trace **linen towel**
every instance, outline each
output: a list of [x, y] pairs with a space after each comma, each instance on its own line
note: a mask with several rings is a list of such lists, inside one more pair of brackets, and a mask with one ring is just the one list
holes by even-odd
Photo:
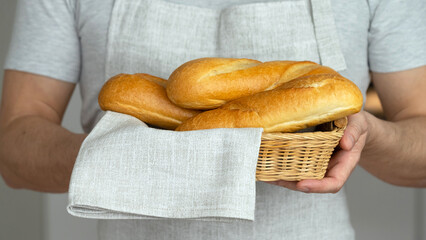
[[182, 218], [208, 220], [254, 220], [255, 200], [255, 172], [261, 138], [262, 129], [216, 129], [196, 131], [178, 132], [150, 128], [138, 119], [128, 115], [112, 112], [107, 112], [84, 141], [77, 158], [70, 183], [68, 212], [75, 216], [88, 218], [107, 219]]

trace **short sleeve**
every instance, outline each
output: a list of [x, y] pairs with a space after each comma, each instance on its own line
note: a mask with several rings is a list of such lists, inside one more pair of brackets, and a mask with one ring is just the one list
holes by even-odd
[[4, 68], [34, 73], [64, 81], [75, 83], [78, 81], [80, 72], [80, 46], [75, 19], [75, 5], [72, 1], [62, 0], [19, 0], [18, 2], [12, 38], [8, 55]]
[[370, 0], [371, 18], [369, 34], [369, 46], [368, 51], [370, 69], [375, 72], [392, 72], [405, 70], [421, 66], [426, 64], [426, 1], [422, 0], [379, 0], [376, 4], [372, 4]]

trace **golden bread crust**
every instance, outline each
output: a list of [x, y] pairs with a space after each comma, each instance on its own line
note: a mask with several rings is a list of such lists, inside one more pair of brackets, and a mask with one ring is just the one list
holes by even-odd
[[193, 109], [211, 109], [216, 108], [230, 101], [238, 98], [273, 89], [285, 83], [301, 76], [328, 73], [338, 73], [333, 70], [310, 61], [281, 61], [261, 62], [249, 59], [221, 58], [202, 58], [187, 62], [179, 67], [170, 75], [167, 87], [167, 94], [170, 100], [181, 107]]
[[[190, 61], [182, 65], [171, 74], [169, 81], [147, 74], [120, 74], [111, 78], [103, 87], [99, 95], [99, 103], [102, 109], [119, 112], [131, 115], [149, 124], [167, 129], [175, 129], [181, 131], [215, 128], [263, 128], [265, 132], [292, 132], [341, 118], [360, 111], [363, 103], [362, 93], [354, 83], [342, 76], [332, 69], [309, 61], [273, 61], [264, 63], [249, 59], [219, 58], [203, 58]], [[203, 112], [190, 109], [211, 109], [215, 109]]]
[[224, 105], [219, 108], [201, 113], [187, 120], [176, 129], [178, 131], [183, 131], [216, 128], [232, 128], [236, 127], [259, 128], [263, 128], [265, 132], [292, 132], [330, 121], [335, 120], [360, 111], [363, 102], [361, 92], [355, 84], [340, 75], [326, 73], [310, 76], [305, 76], [283, 84], [277, 88], [234, 100]]
[[167, 97], [165, 87], [168, 81], [148, 74], [136, 73], [138, 74], [120, 74], [113, 77], [105, 83], [100, 92], [98, 99], [99, 104], [102, 110], [106, 111], [108, 110], [127, 114], [135, 117], [146, 123], [167, 129], [174, 129], [185, 120], [199, 113], [199, 111], [184, 109], [172, 103]]

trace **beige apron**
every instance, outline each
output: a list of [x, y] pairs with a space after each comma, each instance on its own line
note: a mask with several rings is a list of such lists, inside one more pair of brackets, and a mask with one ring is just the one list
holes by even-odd
[[[108, 36], [107, 54], [106, 79], [118, 73], [146, 72], [166, 79], [173, 70], [186, 61], [197, 58], [214, 56], [251, 58], [263, 61], [276, 60], [311, 60], [331, 67], [337, 70], [344, 70], [346, 66], [339, 44], [329, 0], [299, 0], [277, 1], [235, 5], [221, 9], [183, 5], [160, 0], [116, 0], [113, 8]], [[345, 196], [343, 190], [336, 194], [306, 194], [289, 190], [263, 183], [257, 183], [257, 189], [255, 222], [235, 222], [231, 223], [182, 220], [103, 220], [99, 222], [99, 239], [291, 239], [353, 239], [354, 235], [349, 219]]]

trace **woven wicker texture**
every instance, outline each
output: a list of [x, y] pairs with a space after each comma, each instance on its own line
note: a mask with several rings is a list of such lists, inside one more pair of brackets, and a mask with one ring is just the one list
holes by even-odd
[[262, 137], [257, 166], [256, 176], [256, 180], [261, 181], [274, 181], [278, 180], [297, 181], [304, 179], [322, 179], [327, 169], [329, 160], [334, 150], [342, 136], [346, 125], [346, 121], [342, 127], [342, 124], [330, 123], [330, 131], [322, 131], [299, 133], [263, 133]]

